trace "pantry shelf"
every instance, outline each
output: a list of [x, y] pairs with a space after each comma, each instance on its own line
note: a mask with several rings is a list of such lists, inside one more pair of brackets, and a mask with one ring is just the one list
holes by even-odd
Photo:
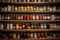
[[0, 4], [6, 4], [10, 5], [8, 4], [13, 5], [38, 5], [36, 4], [41, 5], [41, 4], [44, 5], [49, 5], [47, 4], [52, 5], [60, 4], [60, 2], [20, 2], [16, 3], [12, 2], [14, 3], [10, 2], [0, 2]]
[[[13, 40], [60, 40], [60, 38], [53, 38], [47, 37], [49, 38], [36, 38], [24, 39], [12, 39]], [[11, 40], [11, 39], [7, 39], [7, 40]], [[2, 39], [1, 38], [1, 40], [2, 40]]]
[[11, 32], [16, 31], [28, 31], [32, 32], [37, 31], [60, 31], [60, 29], [13, 29], [11, 30], [5, 29], [1, 30], [0, 31], [7, 31]]
[[60, 22], [60, 20], [0, 20], [0, 22]]
[[34, 13], [60, 13], [60, 9], [59, 11], [32, 11], [26, 12], [14, 11], [0, 11], [0, 13], [9, 13], [7, 14], [12, 13], [31, 13], [29, 14]]

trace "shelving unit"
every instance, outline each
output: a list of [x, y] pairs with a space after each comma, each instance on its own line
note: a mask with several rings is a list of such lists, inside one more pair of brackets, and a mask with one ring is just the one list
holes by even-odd
[[[15, 3], [15, 2], [2, 2], [2, 0], [0, 1], [0, 4], [1, 6], [0, 6], [2, 10], [4, 8], [8, 10], [8, 8], [7, 7], [8, 7], [8, 5], [11, 7], [11, 10], [12, 10], [12, 6], [9, 5], [13, 5], [14, 6], [14, 10], [19, 7], [17, 7], [15, 8], [15, 6], [23, 6], [26, 7], [26, 10], [29, 8], [25, 6], [30, 6], [30, 8], [31, 8], [31, 6], [35, 6], [35, 7], [37, 6], [37, 7], [40, 7], [40, 6], [47, 6], [47, 7], [45, 7], [46, 10], [45, 11], [6, 11], [4, 10], [4, 11], [0, 11], [0, 15], [4, 15], [7, 14], [8, 16], [9, 14], [13, 15], [14, 13], [16, 15], [18, 14], [18, 15], [21, 14], [24, 15], [24, 14], [31, 14], [32, 15], [33, 14], [33, 15], [36, 15], [36, 14], [39, 15], [39, 14], [44, 14], [45, 15], [46, 14], [47, 15], [48, 14], [52, 15], [53, 14], [53, 17], [50, 18], [56, 17], [54, 15], [60, 15], [59, 13], [60, 13], [60, 9], [57, 10], [57, 8], [59, 6], [60, 7], [60, 2], [57, 2], [55, 1], [55, 2], [53, 1], [53, 2], [17, 2]], [[56, 35], [59, 33], [60, 29], [58, 29], [56, 28], [56, 29], [48, 29], [46, 28], [46, 29], [44, 29], [42, 28], [42, 29], [18, 29], [18, 26], [15, 25], [13, 25], [16, 26], [17, 29], [4, 29], [4, 28], [0, 28], [0, 36], [2, 32], [8, 32], [9, 33], [9, 32], [13, 32], [14, 33], [14, 32], [20, 32], [18, 33], [19, 35], [17, 36], [18, 38], [15, 37], [15, 39], [14, 39], [14, 37], [12, 38], [12, 40], [60, 40], [60, 36], [57, 37]], [[44, 23], [54, 23], [58, 25], [56, 27], [58, 27], [59, 26], [60, 27], [60, 20], [25, 20], [23, 19], [23, 20], [13, 20], [11, 19], [11, 20], [3, 20], [1, 18], [4, 18], [5, 19], [4, 17], [6, 16], [3, 17], [3, 16], [0, 16], [0, 21], [1, 23], [0, 23], [0, 27], [1, 27], [1, 24], [3, 24], [4, 27], [6, 27], [6, 25], [4, 25], [5, 23], [12, 23], [13, 24], [13, 23], [22, 23], [25, 24], [25, 27], [26, 27], [26, 23], [28, 23], [29, 24], [29, 23], [36, 23], [37, 22], [37, 23], [43, 23], [45, 27], [46, 25], [48, 25], [48, 24], [44, 24]], [[47, 37], [47, 38], [44, 37], [44, 38], [34, 38], [34, 36], [33, 36], [33, 38], [19, 38], [20, 36], [19, 36], [20, 35], [19, 33], [21, 32], [43, 32], [44, 34], [44, 35], [40, 33], [40, 35], [42, 35], [42, 36], [46, 36], [45, 31], [47, 33], [48, 36], [48, 33], [47, 32], [55, 32], [54, 34], [51, 33], [51, 35], [49, 35], [49, 36], [52, 36], [52, 37]], [[56, 10], [53, 10], [53, 7], [52, 8], [50, 8], [50, 10], [52, 10], [52, 11], [47, 11], [47, 9], [49, 9], [50, 6], [57, 6], [56, 8]], [[1, 37], [0, 37], [0, 40], [4, 40], [4, 35], [2, 35], [3, 36], [2, 39], [1, 39]], [[36, 26], [40, 24], [33, 24], [33, 25], [36, 25]], [[36, 35], [33, 33], [33, 35], [37, 36], [37, 33], [36, 33]], [[11, 40], [11, 39], [8, 39], [8, 38], [6, 39], [5, 40]], [[46, 18], [49, 18], [49, 15], [48, 15], [48, 17], [46, 16]], [[9, 28], [12, 26], [9, 24]], [[40, 10], [44, 10], [44, 8]], [[33, 10], [34, 10], [34, 7], [33, 7]], [[40, 25], [40, 27], [43, 27]], [[15, 36], [18, 34], [15, 34]], [[56, 37], [53, 37], [53, 36], [56, 36]], [[52, 26], [53, 28], [54, 26]], [[26, 36], [27, 34], [25, 35]], [[59, 5], [57, 6], [57, 5]], [[29, 16], [29, 17], [31, 17]], [[60, 16], [59, 17], [60, 18]], [[25, 22], [27, 22], [25, 23]], [[58, 22], [56, 23], [56, 22]], [[58, 1], [58, 0], [57, 1]], [[6, 6], [7, 6], [7, 7]], [[23, 9], [23, 8], [22, 9]], [[31, 9], [30, 9], [31, 10]], [[36, 16], [35, 16], [36, 17]], [[38, 17], [37, 17], [38, 18]], [[34, 18], [33, 18], [34, 19]], [[18, 24], [17, 24], [18, 25]], [[31, 25], [31, 24], [30, 24]], [[20, 26], [20, 25], [19, 25]], [[29, 26], [28, 26], [29, 27]], [[51, 27], [51, 26], [50, 26]], [[30, 34], [29, 34], [30, 35]], [[18, 38], [19, 38], [19, 39]]]

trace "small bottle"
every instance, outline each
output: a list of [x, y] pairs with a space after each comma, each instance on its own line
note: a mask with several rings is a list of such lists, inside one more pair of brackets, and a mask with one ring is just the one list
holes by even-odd
[[51, 20], [54, 20], [54, 17], [56, 16], [52, 15], [51, 16]]
[[24, 6], [21, 6], [20, 8], [21, 9], [19, 10], [24, 12]]
[[21, 20], [23, 20], [23, 15], [19, 16], [21, 17]]
[[47, 33], [44, 33], [44, 37], [47, 38]]
[[15, 8], [13, 4], [11, 7], [11, 11], [15, 11]]
[[16, 39], [16, 33], [13, 33], [13, 39]]
[[10, 24], [10, 30], [14, 29], [13, 28], [13, 24]]
[[37, 7], [34, 6], [33, 9], [33, 11], [37, 11]]
[[31, 8], [31, 11], [33, 11], [33, 6], [29, 7]]
[[27, 18], [27, 16], [25, 14], [23, 18], [25, 21]]
[[36, 40], [37, 36], [37, 33], [34, 33], [34, 37]]
[[20, 11], [20, 5], [18, 8], [18, 11]]
[[44, 11], [46, 11], [46, 6], [44, 6]]
[[40, 38], [41, 36], [41, 34], [39, 33], [37, 33], [37, 38]]
[[54, 29], [54, 24], [50, 24], [50, 29]]
[[20, 39], [20, 33], [17, 34], [17, 39]]
[[11, 19], [9, 14], [7, 18], [9, 21]]
[[43, 29], [44, 25], [43, 27], [43, 23], [41, 23], [40, 27], [41, 25], [41, 29]]
[[47, 15], [47, 20], [50, 20], [50, 15]]
[[48, 28], [47, 27], [47, 26], [44, 22], [44, 29]]
[[14, 11], [18, 11], [18, 7], [16, 5]]
[[7, 11], [8, 11], [7, 7], [4, 7], [4, 10]]
[[17, 22], [16, 27], [16, 29], [19, 29], [19, 24]]
[[22, 24], [20, 22], [19, 27], [19, 29], [22, 29]]
[[20, 20], [21, 18], [21, 16], [19, 14], [17, 19]]
[[41, 2], [41, 0], [38, 0], [38, 2]]
[[10, 29], [10, 24], [7, 24], [7, 29]]
[[25, 29], [25, 23], [22, 24], [22, 29]]
[[34, 35], [32, 34], [34, 33], [30, 33], [30, 36], [32, 39]]
[[0, 24], [0, 25], [0, 26], [2, 30], [4, 25], [2, 24]]
[[15, 2], [13, 1], [15, 0], [10, 0], [11, 3]]
[[33, 20], [33, 15], [29, 15], [29, 20]]
[[26, 15], [27, 18], [25, 19], [29, 20], [29, 18], [30, 20], [29, 15]]
[[8, 11], [12, 11], [10, 10], [12, 9], [10, 5], [8, 5], [8, 9], [7, 7]]
[[33, 23], [31, 23], [31, 29], [35, 28], [34, 27]]
[[37, 19], [36, 18], [35, 14], [34, 16], [33, 14], [33, 20]]
[[0, 14], [0, 21], [2, 17]]
[[53, 11], [56, 11], [56, 6], [54, 6], [53, 9]]
[[39, 15], [36, 15], [36, 20], [39, 20]]

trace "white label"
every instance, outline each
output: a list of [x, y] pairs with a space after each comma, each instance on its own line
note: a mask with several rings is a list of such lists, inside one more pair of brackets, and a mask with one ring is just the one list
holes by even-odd
[[3, 24], [1, 24], [1, 29], [3, 29]]
[[10, 24], [10, 29], [12, 29], [13, 25], [14, 24]]
[[8, 24], [7, 24], [7, 28], [8, 30], [10, 25]]
[[33, 20], [35, 20], [35, 15], [33, 15]]

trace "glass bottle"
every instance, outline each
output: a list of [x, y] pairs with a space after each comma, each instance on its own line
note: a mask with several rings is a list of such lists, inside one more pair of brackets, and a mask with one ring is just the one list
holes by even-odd
[[18, 39], [20, 39], [20, 33], [18, 33], [17, 36]]
[[41, 36], [41, 34], [39, 33], [37, 33], [37, 38], [40, 38]]
[[33, 20], [33, 15], [29, 15], [29, 20]]
[[13, 28], [13, 24], [10, 24], [10, 30], [14, 29]]
[[19, 29], [19, 24], [17, 22], [16, 27], [16, 29]]
[[34, 16], [33, 14], [33, 20], [37, 19], [36, 18], [35, 14]]
[[39, 15], [36, 15], [36, 20], [39, 20]]
[[0, 21], [2, 17], [0, 14]]
[[35, 31], [34, 36], [35, 40], [37, 37], [37, 33]]
[[13, 39], [14, 39], [18, 38], [16, 37], [16, 33], [13, 33]]

